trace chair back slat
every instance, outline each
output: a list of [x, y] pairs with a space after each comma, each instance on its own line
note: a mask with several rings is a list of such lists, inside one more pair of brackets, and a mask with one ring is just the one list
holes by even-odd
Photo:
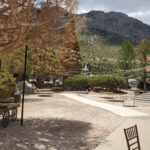
[[137, 127], [137, 125], [131, 127], [130, 128], [124, 129], [124, 131], [127, 143], [128, 149], [129, 150], [141, 150], [139, 141], [139, 137]]

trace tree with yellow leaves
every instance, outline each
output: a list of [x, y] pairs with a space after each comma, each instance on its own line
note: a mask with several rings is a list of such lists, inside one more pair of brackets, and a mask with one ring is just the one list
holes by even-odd
[[[69, 20], [64, 20], [63, 16], [66, 11], [70, 14], [75, 12], [77, 3], [76, 0], [22, 0], [1, 0], [0, 3], [0, 51], [10, 51], [21, 47], [25, 45], [26, 44], [33, 43], [31, 44], [35, 47], [41, 48], [45, 43], [49, 42], [49, 44], [54, 44], [56, 32], [57, 31], [62, 28], [63, 28], [67, 25], [68, 21]], [[57, 21], [63, 19], [62, 23], [60, 25]], [[59, 9], [62, 8], [64, 9]]]
[[59, 57], [62, 65], [64, 69], [64, 75], [75, 75], [80, 73], [81, 72], [82, 64], [82, 60], [80, 54], [79, 47], [77, 39], [76, 31], [75, 26], [75, 21], [73, 20], [72, 19], [63, 31], [62, 34], [62, 43], [61, 48], [59, 52]]

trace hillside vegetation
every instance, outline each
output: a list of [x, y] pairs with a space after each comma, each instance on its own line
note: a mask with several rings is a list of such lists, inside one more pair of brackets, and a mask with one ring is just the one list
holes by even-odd
[[108, 60], [110, 61], [114, 61], [115, 58], [116, 60], [116, 56], [121, 47], [121, 45], [117, 45], [109, 44], [106, 43], [104, 38], [103, 37], [99, 35], [85, 34], [79, 34], [78, 37], [79, 44], [80, 48], [80, 50], [83, 60], [87, 63], [91, 63], [96, 62], [94, 63], [98, 62], [98, 63], [102, 61], [103, 62]]

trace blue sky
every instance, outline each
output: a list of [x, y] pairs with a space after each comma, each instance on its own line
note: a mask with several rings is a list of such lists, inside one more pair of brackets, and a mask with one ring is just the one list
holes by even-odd
[[146, 23], [150, 25], [150, 0], [79, 0], [79, 10], [77, 10], [81, 13], [87, 12], [93, 10], [98, 10], [106, 12], [113, 11], [122, 12], [130, 16], [138, 19], [145, 23]]
[[39, 8], [41, 7], [42, 3], [43, 2], [47, 0], [32, 0], [35, 4], [36, 7]]

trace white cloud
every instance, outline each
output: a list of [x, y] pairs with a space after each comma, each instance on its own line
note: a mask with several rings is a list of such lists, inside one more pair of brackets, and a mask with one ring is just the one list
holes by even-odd
[[77, 12], [79, 14], [85, 13], [88, 12], [86, 9], [78, 9]]
[[136, 17], [136, 18], [140, 17], [147, 18], [145, 17], [150, 17], [150, 11], [146, 11], [144, 12], [140, 11], [138, 12], [134, 12], [128, 13], [129, 16]]

